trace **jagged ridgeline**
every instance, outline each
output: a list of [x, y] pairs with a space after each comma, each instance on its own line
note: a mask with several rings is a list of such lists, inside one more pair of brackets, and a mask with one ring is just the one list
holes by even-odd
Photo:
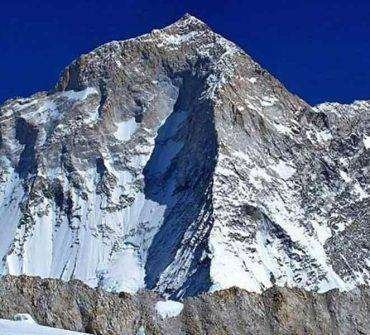
[[53, 91], [38, 93], [28, 98], [9, 100], [0, 107], [0, 273], [17, 275], [24, 274], [68, 280], [75, 278], [107, 290], [135, 292], [145, 287], [175, 298], [236, 286], [255, 292], [261, 292], [275, 284], [322, 292], [335, 288], [346, 290], [369, 282], [369, 225], [367, 220], [368, 188], [367, 150], [370, 145], [367, 128], [370, 108], [370, 101], [357, 101], [349, 105], [327, 103], [312, 107], [288, 91], [238, 47], [212, 31], [196, 18], [187, 15], [170, 26], [130, 40], [110, 42], [79, 58], [66, 67]]

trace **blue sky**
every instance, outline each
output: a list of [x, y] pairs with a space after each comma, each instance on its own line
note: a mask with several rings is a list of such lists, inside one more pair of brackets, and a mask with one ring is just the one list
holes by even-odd
[[216, 31], [235, 42], [264, 67], [284, 83], [288, 89], [312, 104], [325, 101], [351, 102], [355, 99], [370, 99], [370, 1], [361, 0], [343, 1], [316, 0], [234, 1], [154, 1], [143, 0], [129, 1], [72, 1], [2, 0], [0, 14], [0, 101], [17, 96], [26, 96], [37, 91], [50, 89], [56, 81], [62, 69], [75, 58], [107, 41], [129, 38], [169, 24], [187, 12], [203, 20]]

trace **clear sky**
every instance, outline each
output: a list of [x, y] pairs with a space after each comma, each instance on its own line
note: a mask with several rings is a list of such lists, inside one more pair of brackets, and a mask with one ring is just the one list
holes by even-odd
[[81, 53], [85, 53], [105, 42], [129, 38], [169, 24], [188, 12], [204, 21], [217, 32], [235, 42], [264, 67], [284, 83], [287, 88], [312, 104], [325, 101], [351, 102], [355, 99], [370, 99], [370, 0], [288, 0], [226, 1], [146, 0], [96, 1], [69, 0], [49, 1], [27, 0], [2, 0], [0, 7], [0, 102], [11, 97], [29, 95], [37, 91], [51, 89], [63, 68]]

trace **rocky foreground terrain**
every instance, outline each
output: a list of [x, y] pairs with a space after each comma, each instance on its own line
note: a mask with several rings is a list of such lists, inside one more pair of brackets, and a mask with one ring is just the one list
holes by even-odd
[[77, 280], [66, 283], [59, 280], [23, 276], [19, 277], [5, 276], [0, 280], [0, 318], [10, 318], [17, 313], [30, 313], [39, 324], [100, 335], [150, 335], [154, 334], [173, 335], [171, 334], [203, 335], [292, 334], [296, 335], [311, 334], [349, 334], [367, 334], [370, 328], [369, 307], [369, 287], [360, 287], [348, 292], [333, 290], [323, 294], [314, 293], [299, 289], [273, 286], [261, 294], [251, 293], [239, 288], [232, 288], [185, 299], [179, 315], [163, 317], [158, 311], [158, 301], [164, 300], [154, 293], [146, 290], [135, 295], [123, 293], [110, 293], [100, 289], [93, 289]]

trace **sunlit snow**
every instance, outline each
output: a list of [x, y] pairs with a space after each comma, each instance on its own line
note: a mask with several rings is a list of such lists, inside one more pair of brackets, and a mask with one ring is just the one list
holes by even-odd
[[157, 302], [155, 307], [158, 314], [163, 318], [173, 317], [178, 316], [181, 312], [183, 308], [183, 304], [179, 302], [170, 300], [165, 300], [167, 301], [159, 301]]
[[294, 175], [296, 171], [296, 169], [286, 163], [285, 161], [279, 160], [278, 164], [270, 167], [283, 179], [288, 179]]
[[78, 332], [71, 331], [48, 327], [39, 325], [28, 320], [22, 321], [14, 321], [10, 320], [0, 319], [0, 334], [3, 335], [80, 335], [87, 334]]
[[117, 128], [116, 133], [115, 131], [114, 135], [118, 140], [122, 141], [126, 141], [130, 139], [132, 135], [136, 130], [137, 128], [137, 124], [134, 117], [116, 124]]
[[370, 147], [370, 136], [366, 136], [363, 138], [363, 142], [366, 149], [369, 149]]

